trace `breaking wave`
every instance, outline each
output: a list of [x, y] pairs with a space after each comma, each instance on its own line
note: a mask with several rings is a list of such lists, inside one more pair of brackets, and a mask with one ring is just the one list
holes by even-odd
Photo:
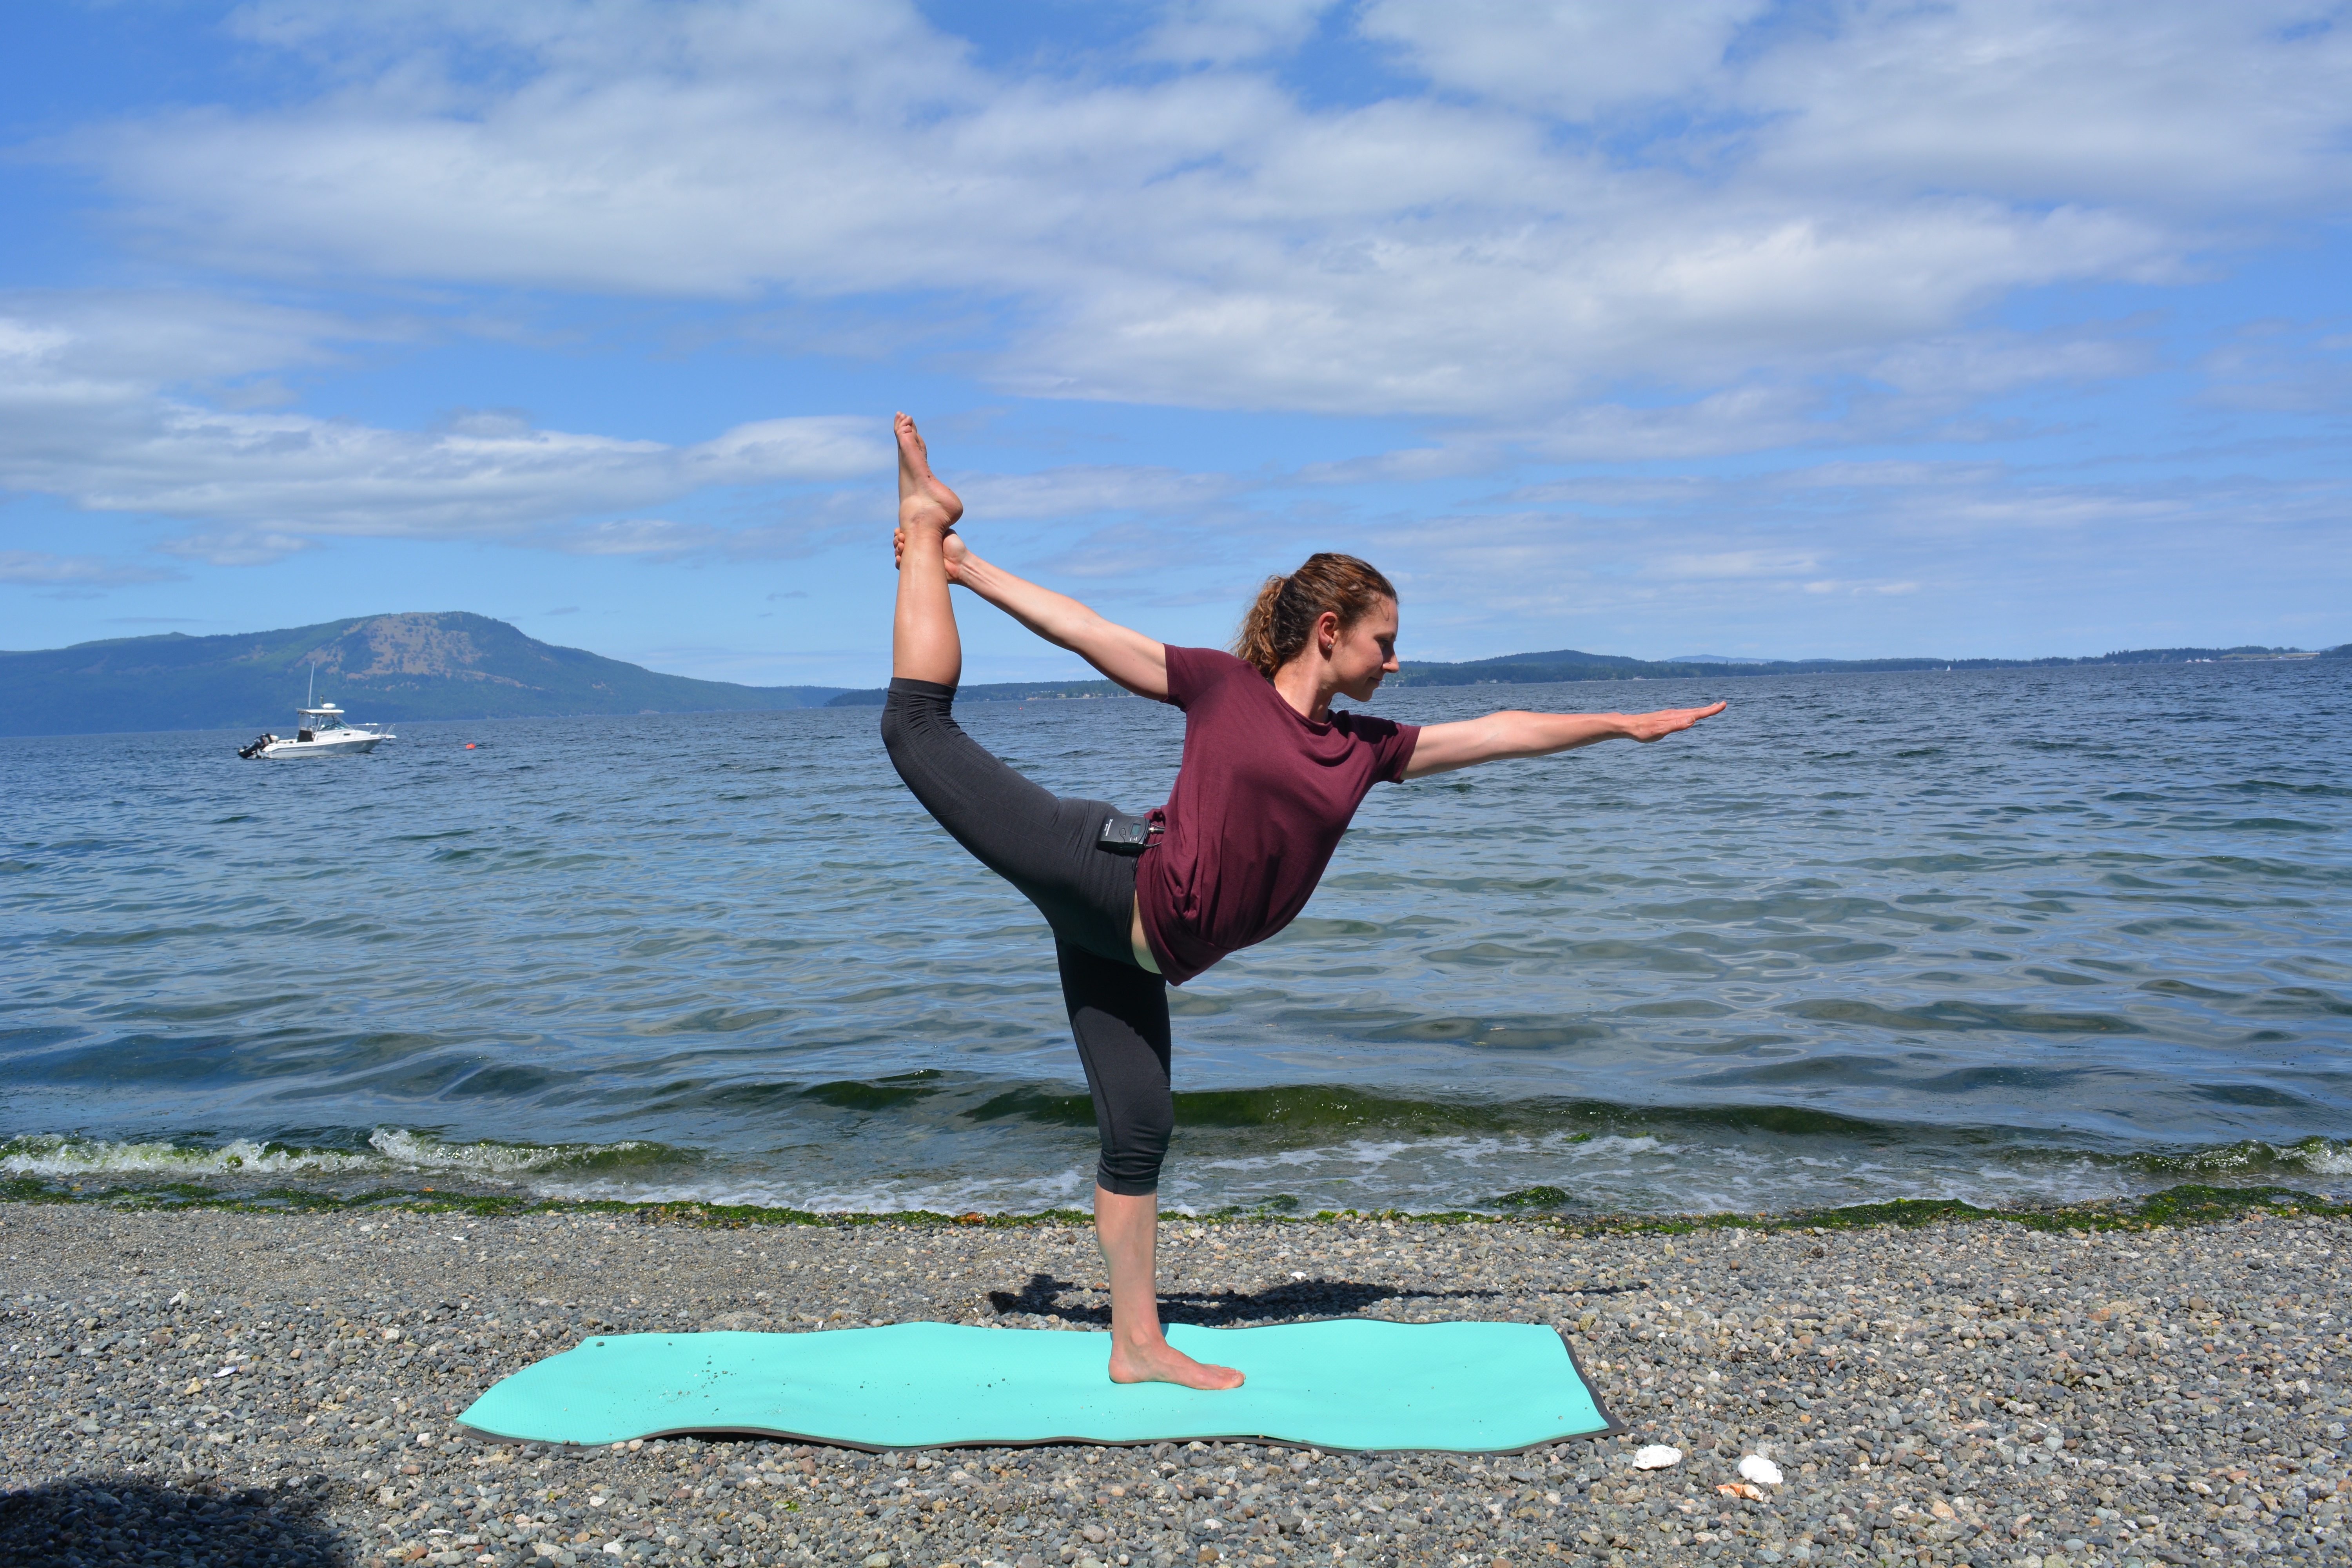
[[495, 1142], [444, 1142], [425, 1132], [389, 1126], [372, 1131], [362, 1148], [305, 1147], [283, 1142], [235, 1139], [215, 1143], [188, 1141], [116, 1142], [64, 1135], [22, 1135], [0, 1146], [0, 1170], [13, 1175], [57, 1178], [154, 1175], [191, 1178], [327, 1178], [444, 1174], [500, 1183], [560, 1173], [585, 1173], [677, 1157], [674, 1152], [646, 1142], [540, 1145]]

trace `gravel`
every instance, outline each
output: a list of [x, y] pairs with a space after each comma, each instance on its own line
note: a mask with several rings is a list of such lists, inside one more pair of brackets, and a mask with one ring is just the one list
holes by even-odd
[[[1231, 1324], [1336, 1314], [1541, 1321], [1563, 1326], [1626, 1434], [1518, 1456], [1345, 1455], [1255, 1444], [944, 1450], [884, 1457], [752, 1439], [668, 1440], [581, 1452], [484, 1443], [452, 1419], [489, 1382], [589, 1332], [721, 1327], [802, 1331], [911, 1318], [1097, 1330], [1106, 1312], [1089, 1237], [1080, 1226], [872, 1223], [718, 1228], [593, 1211], [484, 1218], [453, 1213], [145, 1211], [88, 1204], [0, 1206], [0, 1563], [54, 1564], [576, 1563], [961, 1565], [1509, 1563], [1961, 1563], [2048, 1568], [2230, 1560], [2346, 1563], [2346, 1219], [2284, 1216], [2096, 1234], [2047, 1233], [2006, 1221], [1858, 1228], [1590, 1234], [1538, 1222], [1362, 1221], [1181, 1223], [1163, 1234], [1170, 1318]], [[1747, 1454], [1771, 1458], [1786, 1484], [1731, 1492]], [[1635, 1472], [1632, 1454], [1654, 1442], [1685, 1451], [1673, 1468]]]

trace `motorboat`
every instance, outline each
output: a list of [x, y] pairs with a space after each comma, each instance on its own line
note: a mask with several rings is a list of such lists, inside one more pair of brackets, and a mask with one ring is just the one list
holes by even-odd
[[398, 738], [377, 725], [352, 725], [341, 710], [331, 702], [319, 706], [298, 709], [299, 721], [296, 736], [288, 740], [266, 732], [237, 752], [244, 759], [301, 757], [367, 753], [384, 740]]

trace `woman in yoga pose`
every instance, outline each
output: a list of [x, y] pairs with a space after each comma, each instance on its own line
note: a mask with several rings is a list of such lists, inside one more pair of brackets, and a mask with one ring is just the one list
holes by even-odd
[[[1158, 1174], [1173, 1123], [1166, 989], [1283, 929], [1305, 905], [1355, 810], [1371, 787], [1505, 758], [1542, 756], [1616, 737], [1652, 742], [1720, 711], [1724, 704], [1631, 716], [1504, 712], [1423, 728], [1330, 708], [1337, 695], [1364, 702], [1396, 668], [1397, 595], [1381, 574], [1348, 555], [1317, 554], [1291, 576], [1269, 580], [1245, 620], [1238, 656], [1165, 646], [981, 560], [954, 531], [962, 503], [932, 472], [913, 420], [900, 413], [894, 664], [881, 730], [893, 763], [916, 797], [962, 846], [1034, 902], [1053, 930], [1066, 1002], [1101, 1133], [1094, 1214], [1113, 1296], [1109, 1374], [1115, 1382], [1166, 1381], [1204, 1390], [1238, 1386], [1241, 1372], [1200, 1363], [1168, 1345], [1159, 1318], [1154, 1279]], [[1181, 764], [1169, 804], [1139, 823], [1098, 801], [1058, 799], [981, 748], [950, 715], [962, 663], [950, 587], [960, 584], [1138, 695], [1173, 704], [1187, 714]]]

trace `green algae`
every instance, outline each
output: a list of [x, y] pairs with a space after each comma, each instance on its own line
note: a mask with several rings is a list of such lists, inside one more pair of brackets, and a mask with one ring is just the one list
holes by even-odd
[[[2141, 1196], [2046, 1207], [1988, 1208], [1952, 1199], [1908, 1199], [1782, 1214], [1618, 1215], [1563, 1214], [1570, 1195], [1555, 1186], [1521, 1189], [1491, 1201], [1501, 1213], [1477, 1211], [1324, 1210], [1307, 1215], [1290, 1196], [1170, 1221], [1192, 1225], [1395, 1223], [1431, 1225], [1533, 1224], [1566, 1236], [1645, 1235], [1669, 1237], [1727, 1229], [1808, 1233], [1998, 1222], [2045, 1232], [2139, 1231], [2159, 1226], [2219, 1223], [2257, 1215], [2345, 1217], [2352, 1205], [2278, 1184], [2237, 1186], [2188, 1184]], [[286, 1185], [236, 1193], [186, 1181], [105, 1184], [18, 1174], [0, 1179], [0, 1202], [32, 1204], [89, 1203], [141, 1210], [199, 1209], [316, 1213], [392, 1210], [489, 1217], [531, 1215], [603, 1215], [633, 1223], [730, 1229], [778, 1226], [1015, 1228], [1092, 1225], [1090, 1213], [1059, 1208], [1029, 1214], [832, 1213], [746, 1205], [557, 1199], [385, 1185], [349, 1194]]]

